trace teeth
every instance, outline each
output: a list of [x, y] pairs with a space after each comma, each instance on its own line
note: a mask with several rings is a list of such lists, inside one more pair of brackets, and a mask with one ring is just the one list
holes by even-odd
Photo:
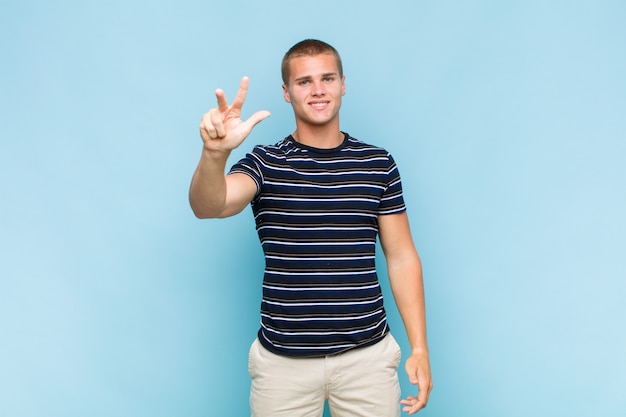
[[325, 107], [326, 103], [315, 103], [311, 105], [314, 107], [319, 108]]

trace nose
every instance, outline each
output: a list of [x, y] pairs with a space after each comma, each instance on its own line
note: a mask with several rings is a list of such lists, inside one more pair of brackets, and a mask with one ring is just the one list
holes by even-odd
[[323, 87], [323, 83], [319, 81], [315, 82], [314, 82], [313, 86], [312, 95], [315, 96], [323, 96], [325, 93], [325, 91]]

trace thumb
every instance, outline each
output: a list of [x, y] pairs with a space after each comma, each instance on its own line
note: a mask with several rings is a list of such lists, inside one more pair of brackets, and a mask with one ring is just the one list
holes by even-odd
[[248, 118], [243, 124], [245, 126], [246, 130], [250, 131], [259, 123], [270, 116], [271, 114], [267, 111], [258, 111]]
[[407, 362], [406, 371], [407, 375], [409, 378], [410, 383], [414, 385], [417, 385], [419, 380], [418, 373], [418, 368], [415, 366], [410, 366]]

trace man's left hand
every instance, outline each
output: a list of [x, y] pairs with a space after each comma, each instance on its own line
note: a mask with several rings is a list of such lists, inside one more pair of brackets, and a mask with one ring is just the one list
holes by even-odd
[[400, 402], [405, 407], [401, 410], [411, 415], [413, 415], [426, 406], [433, 386], [431, 376], [428, 354], [414, 353], [407, 360], [405, 364], [405, 369], [412, 385], [417, 385], [418, 393], [418, 397], [409, 396]]

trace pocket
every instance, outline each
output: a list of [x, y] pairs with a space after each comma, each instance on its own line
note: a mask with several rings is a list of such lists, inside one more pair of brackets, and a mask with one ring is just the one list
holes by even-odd
[[255, 372], [256, 367], [255, 367], [258, 356], [258, 346], [259, 342], [258, 338], [255, 338], [255, 339], [251, 345], [248, 355], [248, 370], [251, 377], [253, 377]]
[[397, 369], [399, 367], [401, 360], [401, 349], [399, 345], [396, 340], [390, 332], [387, 336], [389, 344], [389, 357], [392, 358], [394, 367]]

